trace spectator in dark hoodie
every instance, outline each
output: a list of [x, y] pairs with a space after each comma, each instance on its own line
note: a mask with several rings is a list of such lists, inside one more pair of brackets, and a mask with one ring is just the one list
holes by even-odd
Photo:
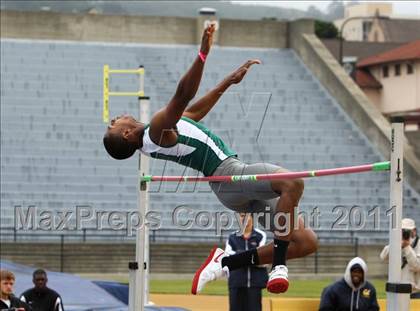
[[322, 293], [319, 311], [378, 311], [379, 307], [376, 296], [376, 291], [373, 285], [366, 280], [367, 274], [367, 266], [363, 259], [356, 257], [349, 262], [345, 271], [344, 278], [325, 288]]

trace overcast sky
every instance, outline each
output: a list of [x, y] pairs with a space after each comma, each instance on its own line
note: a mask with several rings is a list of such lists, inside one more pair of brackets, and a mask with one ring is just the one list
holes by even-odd
[[[298, 1], [293, 1], [231, 1], [234, 2], [259, 5], [269, 5], [280, 6], [284, 7], [301, 9], [305, 10], [311, 5], [316, 6], [319, 10], [324, 11], [327, 7], [330, 1]], [[393, 10], [395, 15], [416, 16], [420, 17], [420, 1], [368, 1], [371, 2], [391, 2], [393, 5]], [[368, 2], [366, 1], [358, 1], [361, 2]], [[348, 0], [344, 2], [349, 2]]]

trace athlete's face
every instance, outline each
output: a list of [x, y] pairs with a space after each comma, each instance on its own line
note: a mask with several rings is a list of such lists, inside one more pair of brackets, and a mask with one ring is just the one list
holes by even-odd
[[112, 119], [108, 127], [108, 129], [129, 129], [134, 128], [139, 125], [144, 125], [140, 122], [139, 122], [133, 117], [129, 115], [121, 115]]
[[48, 280], [46, 275], [44, 274], [38, 274], [34, 276], [33, 281], [34, 284], [36, 289], [40, 290], [45, 288]]
[[122, 135], [127, 139], [131, 141], [132, 140], [138, 140], [138, 137], [132, 137], [135, 131], [133, 130], [141, 128], [141, 133], [143, 128], [144, 130], [144, 124], [138, 121], [133, 117], [129, 115], [120, 115], [120, 116], [113, 118], [108, 126], [107, 132], [108, 131], [109, 132], [118, 133]]

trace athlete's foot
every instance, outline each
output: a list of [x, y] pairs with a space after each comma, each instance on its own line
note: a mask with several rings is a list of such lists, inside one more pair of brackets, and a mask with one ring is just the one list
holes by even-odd
[[223, 250], [219, 248], [214, 247], [206, 260], [198, 270], [197, 270], [193, 279], [192, 287], [191, 291], [193, 295], [201, 292], [204, 287], [206, 283], [223, 277], [227, 275], [227, 268], [222, 268], [222, 263], [221, 265], [222, 258], [226, 256]]
[[267, 285], [267, 290], [272, 293], [282, 293], [287, 291], [289, 285], [288, 278], [288, 268], [284, 265], [278, 265], [273, 268], [269, 275], [269, 279]]

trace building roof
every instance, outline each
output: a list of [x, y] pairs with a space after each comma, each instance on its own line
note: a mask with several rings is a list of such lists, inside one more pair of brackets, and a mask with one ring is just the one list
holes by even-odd
[[371, 73], [366, 70], [361, 69], [357, 69], [355, 73], [355, 81], [361, 89], [362, 88], [367, 88], [378, 89], [382, 88], [382, 84], [378, 81], [376, 79]]
[[369, 57], [361, 60], [357, 65], [357, 67], [366, 67], [374, 65], [382, 64], [387, 63], [401, 61], [415, 60], [420, 59], [420, 40], [417, 40], [404, 45], [394, 49], [375, 55]]
[[[359, 60], [396, 48], [403, 45], [405, 43], [395, 42], [376, 42], [354, 41], [343, 41], [343, 57], [355, 57]], [[340, 39], [323, 39], [321, 40], [326, 47], [337, 60], [339, 59], [339, 55]]]
[[383, 30], [385, 41], [394, 42], [408, 42], [420, 39], [420, 19], [394, 19], [378, 19], [379, 25]]

